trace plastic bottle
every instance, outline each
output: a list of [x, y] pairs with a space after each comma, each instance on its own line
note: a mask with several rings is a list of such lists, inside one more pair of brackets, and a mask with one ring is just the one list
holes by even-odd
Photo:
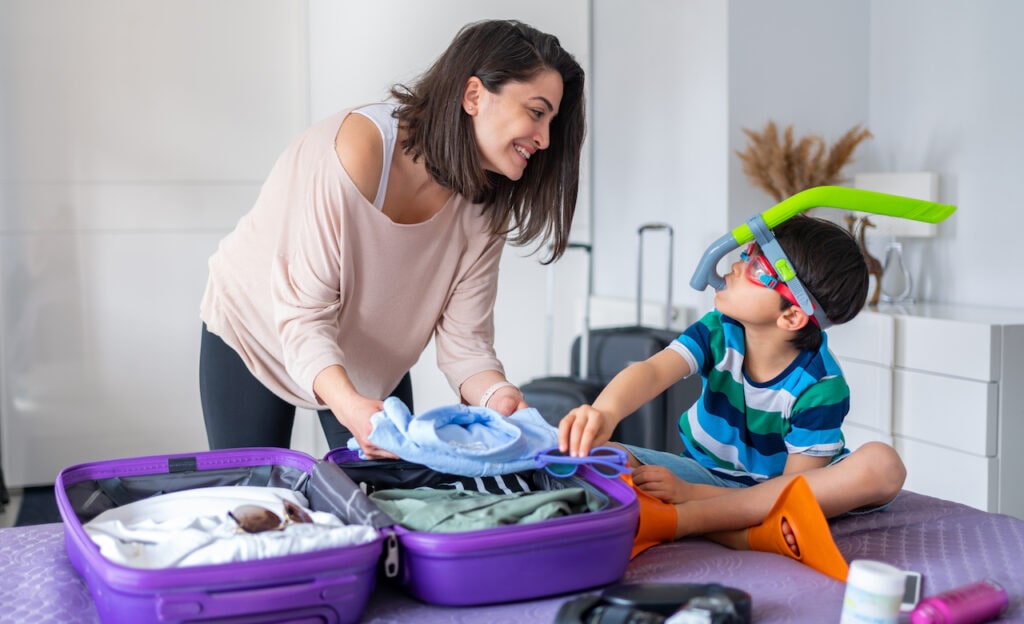
[[855, 560], [850, 564], [841, 615], [840, 624], [896, 624], [899, 614], [900, 600], [904, 590], [905, 578], [904, 572], [886, 563], [869, 560]]
[[1008, 605], [1008, 595], [1005, 589], [994, 581], [987, 579], [956, 588], [922, 600], [910, 615], [911, 624], [975, 624], [988, 621], [999, 616]]

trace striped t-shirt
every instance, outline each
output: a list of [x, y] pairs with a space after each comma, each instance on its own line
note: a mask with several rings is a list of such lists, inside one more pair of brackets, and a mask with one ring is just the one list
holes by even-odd
[[782, 474], [789, 454], [802, 454], [835, 458], [850, 452], [845, 447], [840, 427], [849, 409], [849, 390], [837, 361], [828, 349], [825, 333], [819, 351], [802, 351], [787, 368], [774, 379], [761, 383], [750, 380], [744, 372], [745, 339], [742, 324], [713, 310], [688, 328], [668, 347], [680, 353], [703, 378], [703, 391], [698, 402], [679, 419], [679, 427], [687, 455], [723, 477], [751, 484]]

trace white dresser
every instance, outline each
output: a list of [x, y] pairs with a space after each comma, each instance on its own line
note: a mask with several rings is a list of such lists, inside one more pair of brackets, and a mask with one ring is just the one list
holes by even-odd
[[906, 489], [967, 504], [982, 510], [1024, 516], [1024, 310], [988, 308], [950, 304], [883, 305], [866, 309], [852, 322], [828, 330], [830, 348], [839, 359], [851, 388], [851, 411], [843, 428], [849, 445], [854, 448], [869, 440], [881, 440], [893, 444], [908, 467]]

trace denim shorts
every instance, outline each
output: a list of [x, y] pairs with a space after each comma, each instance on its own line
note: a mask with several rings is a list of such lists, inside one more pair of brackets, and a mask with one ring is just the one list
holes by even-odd
[[[691, 458], [678, 455], [672, 453], [623, 444], [622, 446], [642, 464], [663, 466], [680, 479], [689, 483], [711, 485], [732, 488], [741, 488], [750, 487], [749, 485], [724, 478], [714, 473]], [[859, 508], [840, 515], [861, 515], [886, 510], [896, 498], [880, 506]], [[849, 456], [848, 454], [831, 462], [836, 463]]]
[[743, 488], [749, 486], [717, 475], [691, 458], [663, 451], [654, 450], [630, 445], [621, 445], [642, 464], [649, 465], [658, 465], [666, 468], [680, 479], [689, 483], [710, 485], [734, 488]]

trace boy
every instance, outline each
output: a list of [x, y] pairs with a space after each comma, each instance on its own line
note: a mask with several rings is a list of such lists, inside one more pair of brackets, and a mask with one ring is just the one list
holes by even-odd
[[674, 383], [696, 372], [703, 377], [703, 391], [697, 403], [680, 419], [679, 428], [686, 448], [682, 456], [627, 445], [633, 483], [641, 500], [641, 524], [633, 555], [659, 542], [699, 534], [732, 548], [765, 550], [793, 557], [839, 580], [846, 580], [846, 563], [834, 545], [825, 519], [858, 509], [885, 507], [902, 488], [906, 470], [894, 449], [883, 443], [871, 442], [850, 453], [839, 430], [849, 407], [849, 389], [828, 347], [823, 326], [851, 321], [865, 304], [868, 282], [867, 268], [859, 247], [847, 231], [829, 222], [798, 214], [774, 228], [774, 236], [797, 276], [790, 284], [802, 283], [814, 304], [813, 315], [802, 309], [789, 286], [779, 278], [757, 244], [751, 244], [725, 277], [725, 288], [715, 293], [715, 309], [689, 328], [665, 350], [620, 372], [593, 402], [572, 410], [559, 424], [560, 449], [582, 456], [607, 441], [618, 422]]

